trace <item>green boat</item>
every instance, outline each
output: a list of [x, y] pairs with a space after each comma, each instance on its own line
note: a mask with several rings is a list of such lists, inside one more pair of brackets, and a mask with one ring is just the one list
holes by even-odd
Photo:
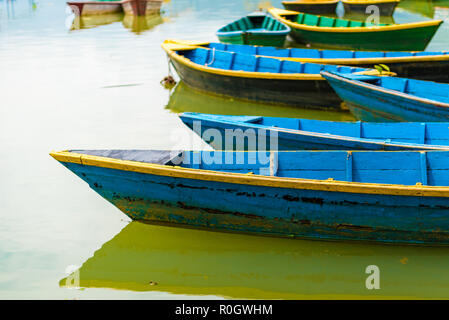
[[423, 51], [425, 49], [443, 21], [441, 20], [434, 20], [410, 23], [398, 24], [382, 24], [375, 25], [367, 22], [339, 19], [274, 8], [267, 10], [277, 19], [292, 28], [291, 35], [296, 41], [310, 45], [326, 48], [385, 51]]
[[219, 29], [216, 34], [220, 41], [226, 43], [239, 44], [262, 45], [280, 47], [284, 45], [285, 40], [291, 29], [286, 25], [274, 19], [265, 13], [263, 12], [255, 12], [228, 24]]

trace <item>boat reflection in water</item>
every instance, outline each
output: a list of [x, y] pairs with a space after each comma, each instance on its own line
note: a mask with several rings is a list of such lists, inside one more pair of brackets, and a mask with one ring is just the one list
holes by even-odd
[[124, 13], [114, 13], [110, 14], [97, 15], [87, 16], [75, 16], [73, 20], [71, 25], [70, 30], [76, 30], [94, 28], [99, 26], [106, 25], [122, 21], [124, 17]]
[[324, 120], [352, 121], [356, 119], [348, 112], [340, 111], [331, 111], [304, 109], [295, 107], [266, 104], [241, 100], [199, 92], [190, 88], [181, 81], [180, 81], [171, 94], [166, 108], [171, 111], [176, 113], [189, 112], [196, 112], [214, 114], [239, 115], [251, 115], [281, 117], [300, 118]]
[[121, 21], [123, 26], [127, 29], [134, 33], [139, 34], [145, 31], [150, 30], [156, 26], [161, 24], [164, 22], [164, 18], [158, 14], [142, 16], [129, 15], [125, 15], [122, 13], [115, 13], [113, 14], [109, 14], [89, 16], [75, 16], [73, 20], [71, 25], [70, 30], [74, 30], [87, 29], [101, 26], [110, 24]]
[[140, 16], [130, 15], [125, 15], [122, 21], [123, 26], [133, 32], [137, 34], [150, 30], [158, 25], [162, 24], [165, 20], [158, 14], [153, 15]]
[[[236, 298], [269, 299], [362, 298], [449, 298], [449, 292], [449, 248], [441, 247], [389, 246], [352, 243], [297, 240], [254, 236], [151, 225], [132, 221], [121, 232], [95, 252], [79, 269], [79, 286], [83, 288], [108, 288], [137, 291], [152, 291], [179, 294], [208, 295]], [[366, 268], [371, 265], [378, 266], [380, 273], [380, 290], [367, 290], [366, 285]], [[71, 287], [71, 275], [60, 281], [60, 287]]]

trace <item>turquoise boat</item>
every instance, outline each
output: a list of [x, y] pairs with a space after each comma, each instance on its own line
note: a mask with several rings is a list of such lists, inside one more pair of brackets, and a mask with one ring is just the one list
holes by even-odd
[[344, 100], [346, 105], [357, 119], [368, 121], [375, 121], [379, 122], [386, 121], [441, 121], [449, 121], [449, 84], [403, 78], [370, 76], [351, 76], [346, 74], [331, 72], [322, 72], [323, 76], [329, 83], [338, 95]]
[[449, 150], [449, 127], [447, 123], [422, 123], [418, 122], [380, 123], [345, 122], [254, 116], [236, 116], [195, 113], [184, 113], [179, 115], [182, 121], [216, 150], [297, 150], [445, 150]]
[[445, 51], [438, 51], [434, 52], [424, 51], [370, 51], [336, 50], [316, 49], [294, 48], [280, 48], [265, 46], [258, 46], [195, 41], [169, 40], [172, 43], [194, 45], [199, 48], [212, 49], [229, 52], [274, 58], [286, 61], [291, 61], [351, 66], [358, 67], [371, 68], [375, 65], [386, 64], [391, 71], [402, 77], [442, 82], [449, 82], [449, 52]]
[[345, 66], [329, 65], [288, 61], [239, 53], [228, 52], [212, 49], [199, 48], [194, 45], [190, 45], [186, 43], [181, 44], [167, 40], [161, 45], [180, 78], [189, 86], [197, 90], [244, 100], [249, 100], [280, 105], [287, 105], [304, 108], [327, 109], [341, 110], [341, 100], [335, 93], [319, 72], [323, 70], [363, 74], [378, 74], [378, 70]]
[[280, 47], [283, 46], [287, 36], [291, 30], [288, 26], [280, 22], [263, 12], [254, 12], [242, 18], [232, 22], [220, 28], [216, 34], [221, 42], [239, 44], [264, 45]]
[[443, 245], [449, 244], [449, 151], [291, 151], [269, 152], [116, 150], [72, 150], [50, 153], [53, 157], [86, 182], [95, 191], [122, 211], [132, 219], [150, 223], [277, 236], [335, 240], [357, 240], [396, 243]]

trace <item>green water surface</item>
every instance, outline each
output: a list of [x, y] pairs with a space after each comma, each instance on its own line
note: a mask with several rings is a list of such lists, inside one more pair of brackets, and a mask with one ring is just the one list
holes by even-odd
[[[215, 113], [263, 115], [341, 120], [352, 120], [350, 113], [331, 113], [272, 106], [221, 98], [196, 92], [181, 83], [172, 90], [165, 90], [159, 83], [168, 74], [167, 59], [159, 45], [167, 38], [216, 41], [215, 30], [268, 2], [244, 0], [213, 1], [209, 0], [173, 0], [163, 3], [163, 15], [138, 19], [121, 15], [74, 19], [64, 0], [0, 0], [0, 208], [0, 299], [44, 299], [101, 298], [109, 299], [226, 298], [449, 298], [449, 248], [437, 248], [294, 240], [154, 226], [133, 222], [94, 192], [84, 183], [48, 155], [49, 151], [73, 148], [111, 148], [134, 149], [209, 148], [180, 122], [175, 112], [192, 111]], [[443, 1], [402, 0], [393, 18], [398, 23], [433, 18], [449, 19]], [[365, 267], [376, 264], [380, 270], [380, 290], [366, 290]], [[447, 50], [449, 31], [446, 21], [429, 46], [427, 50]], [[65, 278], [78, 268], [80, 289], [75, 289]], [[280, 7], [280, 1], [271, 1], [272, 5]]]

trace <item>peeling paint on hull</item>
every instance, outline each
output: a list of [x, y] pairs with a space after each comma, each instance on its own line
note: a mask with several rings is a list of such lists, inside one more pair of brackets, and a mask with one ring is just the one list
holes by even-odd
[[134, 220], [155, 223], [266, 235], [334, 240], [357, 240], [396, 243], [427, 244], [449, 244], [449, 203], [447, 198], [381, 195], [294, 189], [281, 189], [270, 187], [244, 185], [161, 176], [69, 163], [63, 164], [88, 183], [97, 192]]

